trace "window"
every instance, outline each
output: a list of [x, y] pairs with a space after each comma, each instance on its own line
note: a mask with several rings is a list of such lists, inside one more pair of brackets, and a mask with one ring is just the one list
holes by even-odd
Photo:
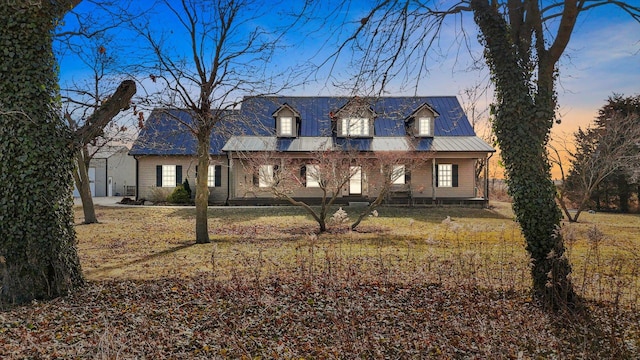
[[369, 136], [369, 118], [343, 118], [342, 123], [341, 136]]
[[177, 183], [176, 170], [176, 165], [162, 165], [162, 187], [171, 187], [171, 188], [175, 187]]
[[310, 164], [311, 165], [306, 165], [306, 187], [320, 187], [320, 173], [319, 166]]
[[452, 182], [453, 178], [452, 169], [452, 164], [438, 164], [438, 187], [451, 187], [453, 186]]
[[258, 186], [261, 187], [271, 187], [274, 181], [274, 169], [273, 165], [260, 165], [258, 175]]
[[431, 136], [432, 134], [431, 128], [432, 118], [430, 117], [420, 117], [418, 120], [418, 134], [421, 136]]
[[394, 164], [393, 169], [391, 176], [392, 184], [397, 185], [403, 185], [406, 183], [405, 174], [405, 166], [403, 165], [395, 165]]
[[280, 117], [280, 136], [293, 136], [293, 118], [291, 117]]
[[216, 185], [216, 170], [217, 166], [213, 165], [209, 165], [208, 169], [207, 184], [208, 187], [215, 187]]
[[435, 175], [436, 187], [454, 187], [454, 188], [459, 186], [458, 165], [456, 164], [437, 164], [437, 170]]
[[362, 194], [362, 183], [363, 177], [362, 170], [360, 166], [350, 166], [350, 173], [351, 175], [349, 183], [349, 195], [357, 195]]
[[178, 184], [182, 183], [182, 165], [156, 165], [156, 187], [174, 187]]

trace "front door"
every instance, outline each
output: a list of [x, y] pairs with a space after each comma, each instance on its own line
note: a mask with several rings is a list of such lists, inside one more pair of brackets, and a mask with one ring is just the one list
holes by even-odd
[[349, 186], [349, 195], [362, 195], [362, 174], [360, 166], [353, 166], [349, 168], [352, 175], [350, 179]]

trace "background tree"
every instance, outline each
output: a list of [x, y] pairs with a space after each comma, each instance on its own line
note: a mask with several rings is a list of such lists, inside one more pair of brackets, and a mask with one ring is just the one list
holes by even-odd
[[84, 281], [77, 252], [71, 196], [74, 145], [74, 137], [60, 115], [55, 59], [52, 47], [53, 30], [66, 11], [77, 5], [78, 1], [11, 2], [0, 1], [0, 42], [4, 46], [0, 56], [0, 180], [3, 185], [0, 191], [0, 284], [0, 299], [13, 302], [26, 302], [32, 299], [50, 298], [65, 294], [83, 285]]
[[[640, 21], [640, 8], [631, 2], [598, 0], [569, 0], [561, 2], [543, 3], [536, 0], [464, 0], [448, 2], [379, 0], [375, 2], [357, 25], [351, 36], [335, 51], [336, 56], [349, 46], [358, 51], [354, 57], [360, 66], [359, 86], [364, 83], [383, 91], [390, 80], [400, 74], [411, 74], [418, 79], [427, 71], [429, 51], [438, 45], [438, 39], [446, 19], [467, 13], [471, 13], [479, 31], [479, 36], [495, 90], [495, 103], [492, 107], [493, 127], [505, 169], [516, 218], [522, 229], [533, 264], [532, 273], [534, 295], [546, 306], [556, 309], [575, 302], [576, 298], [569, 276], [571, 268], [565, 255], [562, 237], [557, 234], [561, 213], [555, 201], [555, 187], [552, 181], [546, 147], [557, 107], [556, 89], [557, 65], [568, 44], [579, 16], [588, 11], [607, 5], [618, 7]], [[464, 46], [469, 44], [468, 34], [462, 29], [459, 42]]]
[[269, 15], [272, 4], [250, 0], [228, 0], [213, 2], [193, 0], [170, 1], [164, 0], [154, 9], [165, 8], [172, 17], [171, 27], [162, 32], [153, 32], [154, 26], [135, 26], [148, 42], [155, 57], [154, 65], [149, 69], [151, 79], [163, 88], [159, 104], [168, 108], [187, 108], [191, 113], [193, 121], [184, 121], [176, 118], [197, 140], [198, 169], [195, 187], [196, 221], [196, 243], [209, 243], [207, 214], [209, 194], [207, 183], [210, 155], [210, 138], [218, 123], [229, 118], [230, 111], [237, 106], [237, 99], [246, 94], [267, 94], [279, 91], [272, 86], [281, 79], [285, 83], [291, 72], [267, 75], [266, 67], [278, 44], [278, 36], [259, 26], [261, 16]]
[[[585, 130], [579, 129], [574, 135], [575, 152], [565, 149], [570, 155], [571, 167], [567, 176], [558, 190], [558, 200], [568, 219], [573, 222], [577, 221], [582, 211], [588, 206], [590, 202], [599, 203], [600, 199], [593, 199], [600, 186], [610, 178], [616, 184], [623, 176], [626, 189], [629, 188], [628, 183], [637, 183], [640, 164], [640, 113], [614, 110], [606, 111], [611, 108], [611, 102], [622, 100], [618, 97], [609, 99], [609, 103], [602, 108], [594, 126]], [[567, 202], [575, 203], [576, 213], [570, 213]], [[628, 202], [628, 199], [620, 198], [620, 201]]]
[[[63, 107], [65, 118], [72, 131], [76, 131], [86, 123], [84, 122], [107, 101], [115, 90], [124, 67], [122, 63], [118, 61], [116, 52], [123, 49], [108, 49], [107, 45], [116, 43], [113, 37], [103, 33], [97, 33], [89, 38], [78, 36], [67, 39], [65, 43], [59, 43], [57, 47], [65, 47], [69, 48], [70, 55], [79, 60], [82, 65], [89, 71], [89, 75], [84, 79], [64, 84], [62, 91]], [[96, 138], [88, 139], [75, 154], [75, 170], [72, 175], [83, 205], [84, 223], [98, 223], [90, 188], [90, 181], [88, 171], [91, 161], [96, 153], [107, 147], [117, 143], [123, 144], [132, 141], [134, 125], [121, 122], [108, 121], [108, 124]], [[126, 101], [130, 101], [134, 93], [130, 93], [129, 99], [121, 99], [120, 108], [127, 107]], [[113, 112], [109, 116], [115, 116], [118, 114]]]
[[[462, 105], [464, 112], [467, 116], [475, 133], [481, 138], [489, 144], [493, 144], [495, 141], [489, 117], [489, 107], [491, 100], [489, 99], [491, 92], [489, 80], [478, 82], [469, 87], [464, 89], [462, 93]], [[489, 169], [489, 158], [478, 159], [476, 162], [475, 171], [476, 187], [482, 190], [483, 195], [487, 196], [488, 189], [483, 184], [488, 184], [489, 179], [482, 179], [488, 177]], [[485, 172], [486, 176], [482, 173]]]
[[[630, 121], [635, 123], [628, 124], [630, 130], [626, 133], [620, 132], [615, 146], [619, 148], [623, 148], [638, 140], [634, 138], [636, 134], [634, 130], [640, 126], [640, 95], [626, 97], [615, 93], [599, 111], [598, 116], [595, 120], [595, 125], [599, 132], [615, 131], [616, 128], [625, 127], [625, 122]], [[636, 173], [627, 165], [618, 167], [612, 175], [608, 175], [602, 184], [612, 189], [617, 196], [617, 210], [624, 213], [630, 212], [629, 206], [630, 200], [634, 192], [638, 193], [638, 186], [639, 184], [637, 171]], [[605, 204], [608, 208], [609, 204], [607, 200]], [[612, 127], [612, 131], [607, 129]], [[599, 201], [597, 205], [601, 205]]]

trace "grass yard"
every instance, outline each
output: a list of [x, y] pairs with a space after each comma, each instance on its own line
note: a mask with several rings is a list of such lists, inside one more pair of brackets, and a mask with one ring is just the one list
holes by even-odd
[[[579, 224], [567, 224], [562, 230], [573, 267], [572, 281], [587, 303], [583, 310], [555, 315], [543, 312], [529, 297], [529, 263], [521, 234], [507, 203], [496, 203], [493, 210], [454, 208], [381, 208], [353, 232], [345, 225], [333, 225], [328, 233], [316, 236], [317, 225], [301, 209], [292, 207], [224, 208], [210, 209], [211, 244], [194, 245], [195, 213], [193, 209], [156, 207], [98, 207], [98, 224], [76, 226], [83, 269], [89, 283], [86, 289], [63, 299], [7, 309], [0, 313], [0, 358], [263, 358], [367, 358], [534, 359], [549, 358], [640, 359], [640, 215], [584, 214]], [[81, 223], [82, 210], [77, 207], [77, 222]], [[344, 208], [353, 219], [357, 215], [348, 207]]]

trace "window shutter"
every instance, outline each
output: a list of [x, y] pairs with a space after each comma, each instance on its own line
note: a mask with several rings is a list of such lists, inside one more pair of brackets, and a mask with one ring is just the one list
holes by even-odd
[[254, 186], [258, 187], [259, 185], [259, 171], [260, 170], [256, 169], [253, 174], [253, 177], [252, 181]]
[[303, 186], [306, 186], [306, 165], [302, 165], [300, 168], [300, 176], [301, 182]]
[[405, 184], [410, 184], [411, 182], [411, 170], [405, 168]]
[[156, 168], [156, 186], [158, 187], [162, 187], [162, 165], [157, 165]]
[[222, 166], [220, 165], [215, 165], [214, 169], [215, 173], [215, 187], [220, 187], [221, 185], [221, 181], [222, 173], [221, 175]]
[[182, 184], [182, 166], [180, 165], [176, 165], [176, 185]]
[[435, 181], [436, 187], [439, 187], [438, 181], [439, 165], [437, 162], [435, 168], [435, 172], [434, 177], [435, 175]]
[[452, 186], [454, 187], [458, 187], [458, 166], [457, 164], [453, 164], [452, 167]]

